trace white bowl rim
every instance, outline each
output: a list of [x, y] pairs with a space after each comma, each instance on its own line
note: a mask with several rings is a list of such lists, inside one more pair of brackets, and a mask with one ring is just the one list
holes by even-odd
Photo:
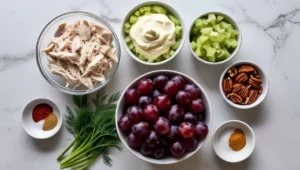
[[[243, 109], [250, 109], [255, 107], [262, 103], [268, 94], [269, 88], [269, 83], [266, 75], [262, 68], [258, 65], [251, 61], [248, 61], [244, 60], [242, 61], [238, 61], [228, 66], [223, 72], [220, 77], [219, 84], [219, 89], [222, 96], [225, 101], [232, 106], [236, 108]], [[265, 91], [265, 93], [263, 92], [254, 103], [253, 103], [249, 105], [242, 105], [236, 104], [229, 100], [225, 95], [223, 91], [222, 84], [223, 79], [228, 70], [237, 65], [241, 65], [242, 64], [248, 64], [253, 66], [256, 68], [263, 80], [263, 91]], [[263, 98], [260, 101], [258, 100], [259, 98]]]
[[[227, 162], [234, 163], [240, 162], [245, 160], [246, 159], [253, 153], [255, 146], [255, 140], [256, 142], [255, 134], [252, 128], [246, 123], [240, 120], [230, 120], [226, 121], [219, 125], [215, 131], [213, 135], [212, 144], [213, 147], [215, 152], [219, 158]], [[231, 123], [236, 123], [240, 124], [240, 125], [245, 127], [249, 130], [252, 137], [253, 141], [252, 151], [248, 153], [250, 154], [243, 159], [236, 161], [230, 161], [225, 159], [218, 154], [218, 152], [216, 152], [215, 147], [216, 135], [215, 135], [218, 130], [222, 127], [228, 124], [233, 124]]]
[[[47, 98], [41, 97], [37, 98], [35, 98], [31, 100], [23, 107], [22, 111], [21, 120], [21, 124], [25, 132], [30, 136], [36, 139], [47, 139], [52, 137], [57, 134], [60, 130], [62, 126], [63, 118], [63, 117], [62, 113], [57, 105], [51, 100]], [[58, 126], [58, 130], [52, 134], [48, 136], [44, 137], [36, 136], [34, 136], [30, 133], [28, 131], [25, 127], [24, 125], [24, 121], [23, 118], [25, 113], [24, 112], [26, 108], [34, 102], [36, 101], [40, 101], [43, 100], [47, 101], [56, 107], [58, 111], [58, 113], [55, 113], [60, 115], [61, 121], [58, 121], [58, 124], [55, 126]]]
[[[197, 60], [209, 65], [220, 65], [225, 63], [229, 61], [237, 55], [237, 54], [240, 49], [242, 41], [242, 34], [238, 24], [237, 23], [234, 18], [227, 13], [226, 13], [219, 11], [211, 11], [203, 13], [195, 19], [193, 21], [189, 29], [188, 36], [188, 43], [189, 49], [193, 55]], [[225, 60], [218, 62], [211, 62], [204, 60], [197, 56], [193, 50], [192, 49], [190, 44], [191, 40], [190, 37], [191, 31], [196, 19], [198, 19], [211, 13], [214, 14], [219, 14], [223, 15], [227, 18], [228, 18], [233, 22], [230, 24], [233, 24], [238, 32], [238, 37], [237, 42], [238, 40], [238, 45], [232, 54]]]
[[[89, 94], [101, 89], [105, 87], [110, 81], [114, 76], [116, 72], [118, 69], [119, 64], [121, 60], [121, 47], [118, 36], [117, 35], [112, 26], [104, 19], [103, 18], [92, 13], [81, 11], [70, 11], [72, 12], [67, 12], [59, 15], [49, 21], [44, 27], [40, 33], [37, 40], [36, 45], [35, 52], [37, 65], [39, 69], [39, 70], [46, 81], [53, 87], [66, 94], [75, 95], [80, 95]], [[118, 53], [118, 57], [119, 61], [116, 64], [116, 69], [112, 71], [111, 76], [106, 79], [104, 83], [103, 83], [97, 87], [95, 87], [92, 89], [88, 89], [78, 90], [65, 87], [59, 84], [46, 74], [43, 67], [42, 66], [40, 59], [39, 53], [41, 49], [39, 49], [39, 45], [41, 40], [42, 35], [44, 34], [49, 25], [56, 21], [58, 19], [65, 16], [71, 15], [74, 14], [83, 14], [89, 17], [91, 17], [98, 20], [103, 23], [105, 27], [106, 27], [112, 32], [113, 36], [114, 39], [117, 45], [115, 48], [117, 49]]]
[[[124, 18], [122, 22], [121, 35], [121, 39], [123, 46], [128, 54], [136, 61], [142, 64], [149, 66], [156, 66], [164, 64], [170, 61], [176, 57], [181, 50], [185, 42], [186, 33], [185, 29], [185, 25], [183, 20], [182, 18], [175, 8], [164, 2], [152, 0], [153, 1], [148, 1], [140, 3], [132, 8], [126, 15]], [[125, 41], [124, 32], [124, 26], [125, 22], [128, 22], [126, 20], [134, 11], [142, 6], [149, 5], [154, 5], [156, 4], [160, 5], [168, 9], [169, 11], [170, 9], [173, 11], [171, 11], [179, 20], [181, 24], [182, 29], [182, 33], [181, 42], [179, 46], [176, 50], [173, 56], [169, 57], [169, 58], [159, 62], [154, 62], [152, 63], [140, 60], [134, 53], [132, 53]]]
[[[212, 109], [209, 98], [207, 94], [201, 85], [195, 80], [189, 76], [183, 73], [177, 71], [171, 70], [163, 69], [161, 70], [156, 70], [148, 72], [138, 77], [131, 82], [124, 90], [121, 95], [117, 105], [115, 116], [115, 120], [117, 132], [120, 139], [123, 144], [132, 154], [141, 159], [145, 161], [153, 164], [168, 165], [177, 163], [185, 160], [189, 158], [199, 151], [201, 147], [202, 147], [207, 140], [211, 131], [213, 119], [212, 113]], [[204, 140], [198, 145], [197, 149], [193, 151], [186, 154], [186, 156], [177, 158], [178, 159], [171, 162], [163, 162], [163, 160], [159, 159], [154, 159], [141, 155], [141, 156], [136, 153], [138, 151], [133, 150], [130, 146], [128, 146], [126, 139], [121, 137], [122, 132], [120, 130], [118, 126], [118, 119], [119, 119], [118, 115], [118, 111], [120, 106], [121, 100], [123, 100], [125, 92], [140, 79], [149, 75], [154, 74], [158, 74], [160, 73], [166, 73], [177, 74], [182, 76], [185, 78], [187, 78], [197, 86], [199, 87], [202, 93], [202, 98], [205, 97], [207, 101], [209, 110], [208, 108], [207, 114], [209, 114], [210, 120], [209, 124], [207, 125], [209, 129], [208, 133]]]

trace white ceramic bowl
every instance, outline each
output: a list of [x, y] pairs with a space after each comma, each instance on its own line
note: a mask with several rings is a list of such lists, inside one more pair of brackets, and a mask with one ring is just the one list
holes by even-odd
[[[238, 52], [240, 48], [242, 41], [242, 36], [241, 31], [238, 25], [232, 17], [225, 13], [221, 12], [210, 11], [212, 12], [207, 12], [203, 14], [202, 14], [194, 20], [191, 26], [190, 26], [188, 38], [188, 45], [190, 50], [195, 58], [199, 61], [209, 65], [218, 65], [223, 64], [227, 62], [233, 58]], [[224, 20], [233, 25], [238, 32], [239, 33], [237, 38], [238, 44], [238, 45], [235, 49], [227, 59], [219, 62], [211, 62], [204, 60], [197, 56], [191, 47], [190, 43], [192, 40], [190, 34], [191, 36], [191, 32], [196, 19], [204, 17], [211, 13], [214, 14], [220, 15], [224, 16]]]
[[[62, 115], [59, 109], [55, 103], [48, 99], [43, 98], [39, 98], [31, 101], [25, 106], [22, 112], [22, 125], [24, 129], [28, 134], [34, 138], [39, 139], [46, 139], [51, 137], [55, 135], [60, 129], [62, 125]], [[44, 120], [38, 121], [40, 122], [35, 123], [32, 118], [32, 111], [35, 106], [43, 103], [50, 105], [53, 109], [53, 111], [56, 115], [58, 119], [58, 122], [55, 128], [51, 130], [47, 131], [45, 131], [42, 129], [44, 121]]]
[[[254, 132], [251, 127], [244, 122], [237, 120], [231, 120], [226, 122], [225, 122], [218, 127], [213, 137], [213, 141], [212, 142], [215, 153], [223, 160], [232, 163], [234, 163], [242, 161], [248, 158], [252, 153], [255, 147], [255, 136]], [[231, 134], [233, 133], [235, 129], [241, 129], [244, 133], [246, 137], [246, 144], [244, 148], [239, 151], [233, 151], [229, 146], [229, 139]]]
[[[136, 6], [132, 9], [129, 12], [125, 17], [122, 23], [122, 25], [121, 40], [124, 47], [128, 54], [136, 61], [142, 64], [150, 66], [155, 66], [164, 64], [170, 61], [177, 56], [177, 55], [182, 48], [184, 44], [186, 35], [185, 26], [182, 18], [176, 10], [169, 5], [165, 3], [158, 1], [146, 1], [148, 2], [144, 2]], [[167, 59], [160, 62], [154, 62], [152, 63], [140, 60], [129, 48], [125, 40], [124, 24], [128, 21], [130, 17], [136, 10], [140, 8], [141, 7], [146, 6], [149, 5], [159, 5], [163, 7], [172, 13], [173, 13], [174, 16], [178, 18], [181, 24], [182, 28], [182, 35], [181, 42], [179, 46], [176, 50], [174, 54], [174, 55]]]
[[[219, 89], [222, 96], [227, 103], [236, 108], [243, 109], [248, 109], [253, 108], [257, 106], [264, 100], [268, 93], [269, 88], [269, 84], [265, 73], [264, 72], [261, 68], [261, 67], [252, 62], [248, 61], [240, 61], [235, 63], [234, 63], [225, 69], [220, 78], [219, 83]], [[243, 65], [243, 64], [247, 64], [253, 66], [261, 77], [262, 81], [263, 92], [259, 95], [258, 99], [253, 103], [248, 105], [241, 105], [233, 103], [231, 100], [226, 97], [223, 91], [222, 86], [222, 82], [224, 78], [226, 73], [232, 68], [236, 66]]]
[[146, 78], [153, 77], [159, 74], [164, 74], [168, 76], [176, 75], [180, 75], [184, 77], [185, 78], [187, 82], [194, 84], [199, 87], [202, 93], [202, 97], [201, 97], [205, 104], [205, 119], [204, 121], [207, 125], [209, 129], [209, 133], [210, 133], [212, 122], [212, 109], [208, 96], [202, 87], [193, 79], [187, 75], [184, 74], [176, 71], [170, 70], [155, 70], [157, 71], [152, 71], [144, 74], [132, 81], [126, 88], [122, 94], [119, 101], [117, 106], [115, 118], [116, 122], [116, 126], [118, 134], [122, 142], [129, 151], [139, 158], [147, 162], [155, 164], [171, 164], [180, 162], [187, 159], [188, 158], [195, 154], [201, 147], [208, 137], [208, 136], [203, 140], [199, 143], [197, 149], [191, 152], [185, 153], [185, 155], [181, 157], [178, 158], [174, 157], [168, 157], [161, 159], [156, 159], [144, 156], [139, 152], [136, 150], [132, 148], [127, 144], [126, 135], [122, 132], [121, 131], [118, 126], [118, 121], [119, 119], [123, 114], [125, 103], [124, 99], [124, 95], [127, 89], [131, 88], [136, 86], [139, 80]]

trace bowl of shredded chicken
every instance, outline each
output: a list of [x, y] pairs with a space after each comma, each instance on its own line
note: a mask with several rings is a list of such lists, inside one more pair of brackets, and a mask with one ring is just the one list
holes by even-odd
[[51, 85], [68, 94], [79, 95], [91, 93], [105, 86], [114, 74], [117, 69], [120, 58], [120, 48], [117, 36], [111, 26], [98, 16], [89, 13], [81, 12], [72, 12], [70, 13], [62, 14], [51, 21], [43, 30], [38, 40], [36, 52], [37, 54], [37, 63], [42, 74]]

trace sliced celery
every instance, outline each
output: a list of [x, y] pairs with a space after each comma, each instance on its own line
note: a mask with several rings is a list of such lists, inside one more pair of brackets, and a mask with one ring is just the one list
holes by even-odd
[[190, 44], [191, 47], [194, 52], [197, 48], [197, 43], [196, 43], [192, 41]]
[[201, 28], [201, 33], [207, 35], [209, 35], [213, 30], [213, 28], [211, 27], [204, 27], [206, 28]]
[[173, 45], [170, 47], [174, 50], [175, 50], [179, 47], [180, 43], [180, 41], [178, 41]]
[[165, 59], [161, 56], [156, 59], [153, 61], [158, 62], [163, 61]]
[[170, 53], [168, 52], [162, 55], [165, 59], [169, 59], [167, 58], [171, 57]]
[[127, 43], [131, 42], [131, 38], [128, 36], [125, 37], [125, 42]]
[[175, 52], [176, 51], [171, 50], [170, 52], [170, 56], [173, 56]]
[[160, 14], [166, 14], [167, 12], [168, 11], [164, 8], [160, 6], [154, 5], [152, 8], [153, 11]]
[[136, 16], [140, 16], [140, 11], [138, 10], [134, 13]]
[[128, 44], [129, 49], [131, 49], [131, 51], [134, 47], [134, 44], [131, 42], [129, 43]]
[[217, 15], [216, 21], [219, 22], [221, 22], [224, 18], [225, 17], [221, 15]]
[[212, 23], [210, 24], [214, 25], [216, 20], [216, 16], [213, 14], [209, 14], [208, 17], [207, 21], [209, 22], [207, 23]]
[[129, 22], [132, 24], [135, 24], [137, 22], [138, 18], [137, 16], [132, 15], [130, 18]]
[[151, 13], [151, 7], [149, 6], [145, 6], [147, 7], [143, 7], [145, 12], [147, 12]]
[[141, 15], [142, 15], [146, 12], [145, 11], [143, 7], [139, 9]]
[[175, 25], [180, 25], [180, 21], [174, 16], [172, 15], [168, 15], [169, 19], [173, 22], [174, 22]]

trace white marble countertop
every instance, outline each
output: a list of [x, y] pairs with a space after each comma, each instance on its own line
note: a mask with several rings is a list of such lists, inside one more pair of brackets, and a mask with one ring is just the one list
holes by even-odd
[[[112, 168], [106, 167], [100, 159], [90, 169], [133, 170], [181, 170], [185, 168], [192, 170], [208, 169], [213, 170], [280, 170], [284, 169], [293, 170], [298, 170], [300, 166], [299, 156], [300, 146], [300, 137], [299, 133], [300, 125], [299, 103], [300, 87], [299, 71], [296, 70], [300, 61], [299, 47], [300, 29], [300, 0], [190, 0], [186, 1], [176, 0], [166, 0], [182, 15], [187, 29], [191, 25], [192, 21], [202, 13], [211, 10], [219, 10], [231, 14], [237, 21], [240, 26], [243, 37], [242, 45], [238, 55], [231, 62], [242, 60], [250, 60], [262, 66], [268, 76], [270, 87], [268, 96], [262, 104], [255, 109], [243, 111], [235, 109], [226, 104], [219, 93], [218, 84], [220, 74], [229, 63], [215, 67], [202, 64], [193, 59], [186, 43], [178, 56], [170, 63], [157, 67], [147, 67], [136, 63], [122, 48], [122, 57], [120, 67], [107, 89], [113, 92], [121, 91], [137, 76], [154, 69], [173, 69], [188, 74], [199, 82], [207, 92], [214, 107], [212, 132], [216, 130], [217, 126], [226, 120], [237, 119], [247, 122], [254, 129], [256, 136], [256, 147], [251, 157], [243, 162], [235, 164], [229, 164], [219, 159], [214, 153], [211, 142], [213, 133], [210, 133], [209, 138], [197, 154], [189, 159], [178, 164], [166, 166], [159, 166], [148, 164], [134, 156], [127, 150], [120, 152], [113, 152], [114, 163]], [[69, 11], [80, 10], [94, 13], [106, 19], [120, 35], [122, 19], [131, 8], [140, 2], [136, 0], [125, 1], [121, 0], [54, 0], [50, 1], [32, 0], [8, 0], [2, 2], [0, 8], [0, 19], [1, 23], [0, 34], [0, 144], [1, 151], [0, 162], [0, 169], [9, 170], [29, 169], [34, 170], [54, 170], [59, 168], [56, 158], [60, 153], [70, 142], [71, 136], [64, 127], [55, 137], [48, 140], [36, 140], [28, 136], [21, 127], [21, 111], [25, 104], [30, 100], [37, 97], [46, 97], [53, 100], [63, 109], [67, 105], [71, 104], [70, 96], [62, 93], [50, 86], [44, 79], [38, 70], [35, 58], [35, 45], [39, 34], [43, 28], [50, 20], [58, 15]]]

